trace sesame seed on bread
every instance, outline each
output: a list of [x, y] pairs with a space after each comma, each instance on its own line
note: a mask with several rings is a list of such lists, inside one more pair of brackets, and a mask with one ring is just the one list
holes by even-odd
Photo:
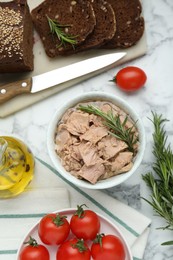
[[33, 26], [28, 5], [27, 4], [26, 0], [15, 0], [10, 2], [0, 2], [0, 35], [1, 33], [0, 42], [0, 73], [18, 72], [27, 71], [33, 71]]
[[119, 47], [122, 48], [126, 48], [131, 46], [137, 43], [140, 38], [142, 37], [144, 30], [144, 20], [142, 16], [141, 15], [142, 8], [140, 0], [107, 0], [112, 6], [114, 10], [116, 19], [116, 32], [113, 38], [102, 47], [107, 48], [115, 48]]
[[[54, 57], [65, 54], [66, 52], [74, 49], [78, 45], [82, 43], [94, 29], [96, 22], [95, 15], [92, 6], [89, 1], [81, 0], [46, 0], [34, 9], [33, 9], [31, 13], [34, 25], [43, 43], [46, 53], [50, 57]], [[68, 35], [72, 36], [75, 41], [75, 45], [70, 44], [65, 42], [62, 45], [62, 42], [56, 35], [51, 33], [50, 27], [48, 23], [48, 17], [53, 21], [64, 27], [62, 28], [64, 32]]]

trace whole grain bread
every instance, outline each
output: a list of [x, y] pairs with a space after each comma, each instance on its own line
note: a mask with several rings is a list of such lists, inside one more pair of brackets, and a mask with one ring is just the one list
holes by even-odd
[[131, 46], [137, 43], [142, 36], [144, 31], [144, 20], [142, 16], [141, 15], [142, 8], [140, 0], [107, 0], [112, 6], [114, 10], [116, 19], [116, 32], [113, 38], [102, 47], [107, 48], [118, 48], [116, 47], [126, 48]]
[[86, 50], [100, 47], [101, 46], [111, 39], [112, 39], [115, 33], [116, 29], [116, 22], [115, 15], [114, 11], [112, 7], [107, 1], [103, 0], [87, 0], [92, 4], [95, 14], [96, 20], [96, 24], [92, 33], [88, 36], [84, 42], [75, 48], [72, 52], [75, 53]]
[[[73, 48], [82, 43], [94, 29], [96, 22], [95, 15], [92, 6], [89, 1], [81, 0], [46, 0], [34, 9], [33, 9], [31, 13], [34, 25], [43, 43], [46, 52], [49, 57], [54, 57], [65, 54], [68, 51], [73, 50]], [[51, 33], [50, 27], [48, 22], [48, 18], [57, 23], [64, 28], [61, 28], [65, 34], [75, 39], [75, 45], [70, 44], [65, 42], [62, 45], [62, 42], [56, 35]]]
[[113, 38], [114, 34], [115, 36], [116, 28], [116, 19], [114, 11], [112, 7], [107, 1], [103, 0], [90, 0], [90, 1], [92, 4], [96, 17], [96, 25], [91, 36], [89, 36], [86, 40], [86, 46], [84, 47], [89, 48], [98, 47], [102, 45], [106, 42]]
[[4, 73], [29, 71], [33, 70], [33, 26], [28, 5], [27, 4], [26, 0], [16, 0], [9, 2], [0, 2], [0, 73]]

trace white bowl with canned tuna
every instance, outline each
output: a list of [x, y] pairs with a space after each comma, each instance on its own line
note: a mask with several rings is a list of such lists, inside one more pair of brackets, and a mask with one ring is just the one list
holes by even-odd
[[120, 184], [132, 176], [139, 166], [143, 158], [145, 147], [145, 133], [143, 124], [141, 118], [129, 104], [124, 100], [114, 95], [101, 92], [88, 92], [70, 99], [65, 104], [58, 108], [49, 125], [47, 142], [49, 155], [56, 169], [62, 178], [75, 185], [83, 188], [94, 189], [106, 189]]

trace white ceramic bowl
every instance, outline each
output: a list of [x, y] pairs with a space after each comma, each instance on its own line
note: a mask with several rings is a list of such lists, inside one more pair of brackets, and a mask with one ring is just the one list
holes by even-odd
[[[134, 110], [126, 101], [114, 95], [101, 92], [88, 92], [90, 93], [85, 93], [70, 99], [62, 106], [58, 108], [50, 123], [48, 131], [48, 136], [47, 143], [49, 155], [55, 167], [60, 174], [66, 179], [77, 186], [84, 188], [93, 189], [104, 189], [116, 186], [127, 180], [138, 168], [142, 160], [144, 154], [145, 146], [145, 133], [142, 121], [138, 114]], [[88, 182], [84, 180], [78, 179], [65, 170], [61, 163], [59, 158], [55, 151], [55, 144], [54, 142], [55, 132], [57, 124], [67, 109], [73, 107], [79, 103], [83, 101], [88, 101], [97, 100], [109, 101], [113, 103], [129, 114], [136, 124], [139, 134], [139, 149], [134, 161], [134, 164], [131, 170], [125, 173], [103, 180], [98, 181], [97, 183], [93, 185]]]

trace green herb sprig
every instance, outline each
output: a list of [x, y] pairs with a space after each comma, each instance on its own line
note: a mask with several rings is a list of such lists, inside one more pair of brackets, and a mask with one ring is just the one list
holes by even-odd
[[[153, 112], [152, 111], [153, 119], [152, 121], [154, 126], [153, 141], [154, 141], [153, 146], [153, 154], [155, 158], [155, 161], [152, 167], [154, 173], [150, 172], [142, 176], [143, 179], [150, 188], [152, 193], [151, 196], [151, 201], [147, 200], [148, 199], [142, 198], [146, 201], [152, 206], [154, 211], [161, 217], [165, 219], [166, 223], [166, 227], [161, 227], [161, 229], [173, 230], [173, 153], [169, 143], [167, 144], [168, 137], [165, 130], [165, 122], [169, 120], [163, 118], [163, 116]], [[162, 243], [162, 245], [173, 245], [173, 241], [167, 241], [169, 242]]]
[[58, 21], [53, 20], [47, 16], [48, 23], [50, 28], [50, 30], [52, 34], [57, 36], [60, 42], [62, 42], [56, 47], [58, 48], [63, 45], [65, 46], [67, 42], [73, 46], [74, 49], [74, 45], [78, 44], [76, 39], [77, 35], [75, 36], [69, 34], [64, 31], [64, 28], [71, 27], [70, 25], [62, 25], [57, 22]]
[[138, 137], [135, 137], [134, 134], [134, 126], [127, 128], [126, 125], [128, 118], [128, 116], [126, 116], [123, 122], [121, 122], [119, 114], [115, 116], [111, 110], [106, 113], [94, 106], [90, 105], [85, 106], [81, 105], [79, 105], [78, 109], [85, 112], [99, 116], [105, 121], [103, 122], [105, 126], [112, 130], [111, 132], [108, 132], [112, 135], [121, 140], [125, 142], [128, 146], [129, 151], [133, 152], [134, 154], [134, 146], [137, 142], [138, 141]]

